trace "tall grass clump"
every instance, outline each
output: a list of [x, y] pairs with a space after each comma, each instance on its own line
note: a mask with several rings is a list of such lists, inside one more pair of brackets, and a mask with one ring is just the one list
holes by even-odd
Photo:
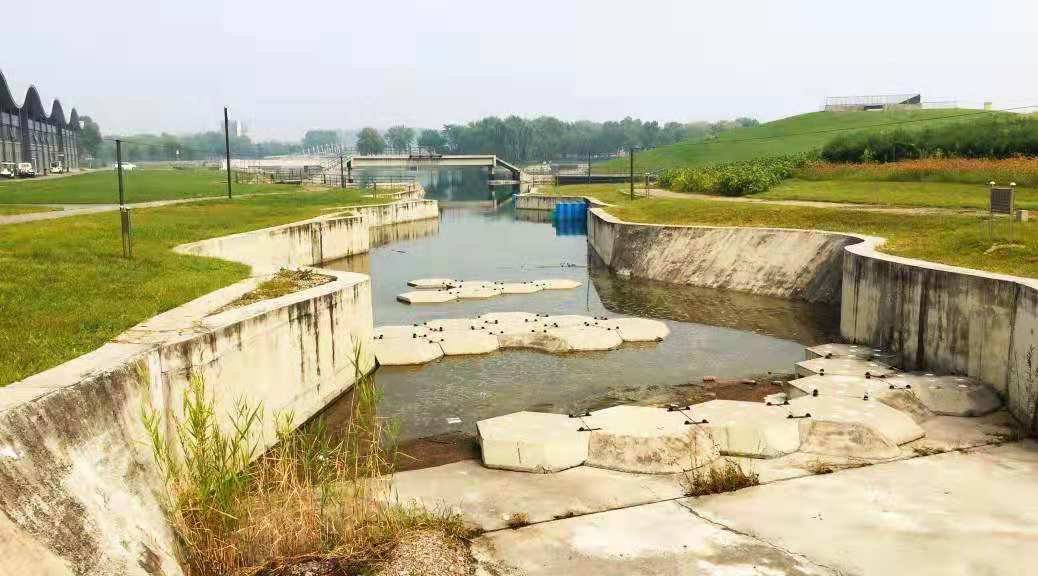
[[661, 172], [659, 178], [660, 185], [673, 191], [731, 196], [742, 196], [766, 191], [783, 180], [789, 178], [809, 161], [817, 157], [814, 153], [764, 157], [751, 160], [722, 163], [709, 166], [669, 169]]
[[379, 394], [371, 378], [359, 375], [351, 397], [350, 416], [344, 431], [333, 438], [320, 422], [300, 430], [293, 429], [291, 414], [275, 415], [277, 442], [270, 450], [259, 454], [264, 415], [262, 408], [241, 401], [223, 418], [202, 376], [195, 374], [191, 379], [182, 403], [182, 416], [165, 417], [147, 404], [141, 409], [155, 460], [165, 479], [168, 513], [177, 538], [179, 558], [191, 576], [258, 575], [277, 574], [283, 567], [315, 559], [345, 574], [368, 570], [390, 555], [402, 534], [414, 529], [437, 530], [455, 539], [465, 533], [458, 516], [390, 504], [387, 495], [392, 456], [384, 447], [385, 422], [375, 414]]
[[821, 161], [807, 163], [795, 173], [795, 177], [806, 180], [839, 180], [966, 183], [983, 184], [993, 181], [1003, 184], [1014, 182], [1021, 186], [1038, 187], [1038, 157], [1019, 157], [1008, 158], [961, 158], [933, 157], [886, 163], [841, 163]]

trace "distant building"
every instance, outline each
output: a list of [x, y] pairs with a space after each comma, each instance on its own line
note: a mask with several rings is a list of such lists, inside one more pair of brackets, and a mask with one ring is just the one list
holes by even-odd
[[[228, 123], [228, 132], [231, 136], [238, 137], [242, 137], [248, 134], [248, 125], [238, 120], [230, 120]], [[224, 127], [221, 122], [220, 131], [222, 132]]]
[[29, 162], [33, 164], [38, 174], [50, 173], [52, 163], [60, 162], [65, 169], [79, 170], [79, 135], [81, 128], [78, 112], [74, 108], [67, 121], [60, 102], [54, 99], [49, 115], [45, 109], [36, 88], [30, 85], [20, 107], [14, 100], [2, 71], [0, 71], [0, 162], [9, 163]]
[[899, 95], [877, 95], [855, 96], [826, 97], [824, 107], [824, 111], [853, 111], [888, 110], [922, 108], [923, 104], [921, 94], [901, 94]]

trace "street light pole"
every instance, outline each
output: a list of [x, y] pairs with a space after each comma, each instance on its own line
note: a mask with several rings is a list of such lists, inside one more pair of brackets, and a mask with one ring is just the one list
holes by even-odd
[[632, 145], [629, 149], [630, 163], [629, 173], [630, 193], [630, 199], [633, 201], [635, 197], [634, 194], [634, 181], [633, 177], [634, 171], [634, 159], [635, 147]]
[[231, 161], [229, 145], [229, 128], [228, 109], [225, 105], [224, 110], [225, 145], [225, 147], [227, 178], [227, 187], [228, 199], [232, 199], [231, 168]]

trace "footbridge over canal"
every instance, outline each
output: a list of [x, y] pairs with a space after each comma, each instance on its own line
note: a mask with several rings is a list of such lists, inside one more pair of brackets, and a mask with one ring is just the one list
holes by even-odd
[[387, 168], [412, 167], [416, 169], [420, 167], [487, 167], [492, 174], [496, 167], [509, 171], [514, 180], [520, 180], [522, 170], [516, 166], [494, 155], [448, 155], [390, 154], [388, 155], [354, 155], [347, 160], [347, 167], [351, 173], [353, 169], [374, 168]]

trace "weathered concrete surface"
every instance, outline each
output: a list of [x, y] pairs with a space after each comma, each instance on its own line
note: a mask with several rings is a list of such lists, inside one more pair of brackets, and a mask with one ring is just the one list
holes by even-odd
[[854, 358], [816, 358], [795, 363], [798, 375], [808, 376], [813, 375], [834, 375], [884, 377], [897, 373], [896, 369], [879, 362]]
[[661, 341], [669, 335], [670, 331], [666, 324], [658, 320], [643, 318], [616, 318], [598, 321], [597, 325], [603, 328], [619, 331], [621, 338], [626, 342], [642, 342]]
[[466, 523], [482, 530], [496, 530], [505, 528], [510, 517], [516, 514], [526, 514], [531, 524], [562, 518], [678, 498], [684, 495], [678, 479], [675, 475], [641, 475], [584, 466], [575, 467], [553, 474], [536, 474], [486, 468], [479, 461], [469, 460], [436, 467], [394, 474], [393, 495], [401, 503], [418, 502], [431, 509], [450, 509], [461, 514]]
[[622, 345], [623, 341], [618, 332], [595, 326], [574, 326], [562, 328], [548, 328], [548, 335], [564, 340], [573, 351], [602, 351], [615, 349]]
[[820, 575], [834, 572], [758, 539], [743, 535], [699, 518], [677, 502], [662, 502], [530, 526], [516, 530], [503, 530], [484, 535], [474, 541], [472, 550], [481, 567], [476, 573], [531, 576], [564, 574], [607, 576], [670, 576], [708, 574], [719, 576], [778, 575]]
[[72, 567], [65, 561], [24, 532], [16, 525], [11, 522], [4, 514], [0, 512], [0, 544], [3, 548], [3, 554], [0, 554], [0, 574], [8, 575], [57, 576], [64, 576], [72, 573]]
[[477, 423], [478, 436], [482, 451], [483, 462], [486, 467], [529, 472], [557, 472], [583, 464], [588, 457], [588, 432], [580, 429], [583, 425], [581, 420], [564, 415], [534, 412], [519, 412], [482, 420]]
[[580, 315], [549, 315], [542, 318], [542, 322], [546, 327], [553, 328], [563, 328], [583, 326], [595, 326], [599, 321], [595, 318], [590, 316]]
[[874, 361], [894, 366], [900, 361], [897, 354], [877, 348], [868, 346], [842, 343], [829, 343], [805, 348], [806, 359], [819, 358], [853, 358], [870, 361]]
[[564, 353], [572, 350], [569, 344], [566, 340], [551, 334], [543, 332], [530, 332], [526, 333], [514, 332], [512, 333], [503, 333], [498, 336], [500, 348], [519, 348], [532, 349], [550, 353]]
[[876, 575], [1027, 574], [1034, 572], [1034, 552], [1038, 544], [1038, 443], [1022, 442], [964, 453], [956, 452], [890, 463], [746, 489], [738, 492], [682, 501], [685, 505], [703, 517], [846, 574]]
[[840, 301], [843, 247], [861, 240], [844, 235], [814, 231], [778, 229], [667, 226], [626, 223], [599, 208], [588, 211], [588, 239], [597, 254], [611, 269], [629, 273], [635, 277], [704, 287], [721, 288], [809, 301], [830, 303]]
[[458, 355], [488, 354], [499, 349], [498, 337], [483, 331], [471, 331], [467, 332], [448, 332], [434, 338], [441, 348], [444, 354], [449, 356]]
[[480, 315], [478, 318], [488, 324], [513, 324], [536, 323], [540, 322], [540, 317], [535, 314], [527, 312], [492, 312]]
[[678, 472], [695, 469], [713, 462], [719, 457], [718, 448], [708, 430], [700, 426], [687, 424], [685, 415], [679, 412], [670, 412], [665, 409], [639, 406], [618, 406], [597, 411], [581, 419], [591, 431], [587, 465], [626, 472], [654, 474]]
[[913, 373], [899, 374], [886, 378], [888, 385], [903, 389], [910, 389], [912, 394], [916, 396], [922, 404], [935, 414], [964, 417], [985, 415], [1002, 407], [1002, 401], [992, 388], [969, 377], [946, 375], [939, 376], [931, 373]]
[[894, 459], [900, 455], [899, 445], [921, 438], [926, 432], [907, 414], [876, 400], [864, 400], [830, 395], [817, 397], [806, 396], [791, 400], [788, 409], [790, 414], [800, 421], [801, 451], [815, 454], [852, 457], [870, 460]]
[[694, 405], [689, 411], [694, 419], [706, 419], [709, 423], [701, 425], [708, 429], [717, 445], [720, 454], [724, 455], [760, 458], [772, 458], [795, 452], [800, 448], [799, 422], [795, 419], [788, 419], [788, 410], [758, 402], [735, 401], [729, 400], [714, 400]]
[[373, 333], [373, 338], [377, 339], [388, 338], [418, 338], [427, 335], [429, 331], [427, 327], [423, 325], [388, 325], [374, 328]]
[[421, 278], [408, 281], [407, 285], [421, 290], [442, 289], [448, 289], [453, 288], [460, 282], [456, 280], [444, 278]]
[[499, 284], [502, 294], [527, 294], [541, 291], [545, 288], [534, 282], [526, 281], [524, 282], [503, 282]]
[[403, 303], [410, 304], [430, 304], [450, 302], [455, 301], [459, 299], [458, 291], [454, 289], [442, 289], [440, 290], [420, 290], [407, 292], [398, 295], [397, 300]]
[[443, 356], [444, 352], [439, 343], [430, 335], [419, 338], [400, 338], [378, 339], [372, 340], [372, 346], [374, 355], [380, 365], [393, 366], [414, 365], [428, 363]]
[[569, 279], [545, 279], [535, 281], [536, 285], [540, 286], [543, 290], [563, 290], [574, 289], [583, 285], [581, 282]]
[[843, 266], [841, 334], [849, 340], [888, 349], [899, 354], [902, 368], [968, 375], [990, 385], [1003, 395], [1010, 410], [1018, 419], [1033, 429], [1037, 422], [1038, 381], [1033, 364], [1028, 378], [1027, 352], [1038, 345], [1038, 280], [1002, 275], [886, 255], [875, 250], [883, 243], [882, 239], [871, 238], [846, 250]]

